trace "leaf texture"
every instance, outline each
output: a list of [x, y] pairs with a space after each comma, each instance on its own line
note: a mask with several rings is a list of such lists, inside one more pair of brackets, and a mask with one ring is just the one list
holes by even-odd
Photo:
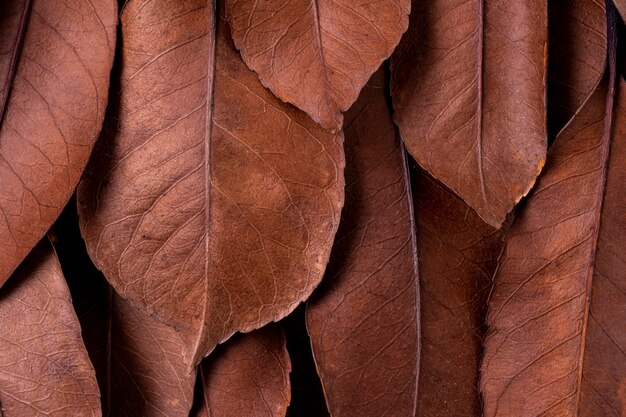
[[382, 70], [376, 73], [346, 117], [346, 207], [333, 251], [326, 280], [307, 308], [307, 325], [316, 362], [330, 413], [334, 417], [362, 416], [366, 415], [406, 417], [413, 414], [415, 407], [419, 361], [419, 292], [417, 278], [417, 258], [409, 179], [401, 145], [394, 128], [384, 86], [384, 74]]
[[416, 170], [413, 183], [419, 259], [421, 348], [418, 398], [416, 416], [423, 417], [447, 416], [464, 417], [482, 417], [482, 407], [479, 391], [479, 367], [486, 327], [487, 302], [497, 264], [497, 260], [504, 246], [504, 236], [510, 222], [505, 223], [503, 228], [496, 230], [487, 224], [459, 198], [420, 170]]
[[286, 348], [285, 334], [279, 325], [270, 325], [250, 333], [236, 335], [201, 364], [200, 371], [202, 390], [201, 405], [192, 417], [284, 417], [290, 398], [289, 374], [291, 370], [291, 364]]
[[575, 0], [571, 1], [549, 1], [549, 52], [548, 115], [549, 131], [552, 138], [564, 127], [596, 89], [604, 72], [607, 50], [606, 23], [606, 9], [604, 1], [588, 0]]
[[546, 150], [546, 88], [547, 0], [518, 1], [514, 0], [438, 0], [428, 1], [414, 0], [409, 28], [392, 57], [392, 77], [391, 84], [394, 107], [394, 119], [408, 150], [420, 165], [464, 200], [490, 225], [499, 227], [515, 204], [530, 190], [544, 163]]
[[411, 0], [387, 0], [371, 1], [357, 0], [226, 0], [227, 17], [232, 27], [232, 34], [235, 44], [247, 65], [258, 73], [261, 82], [282, 100], [293, 104], [306, 112], [317, 122], [327, 128], [337, 130], [341, 128], [342, 120], [341, 111], [346, 111], [357, 98], [360, 91], [373, 73], [392, 52], [407, 28]]
[[279, 101], [261, 85], [254, 73], [247, 69], [231, 43], [227, 25], [221, 18], [215, 27], [213, 3], [200, 0], [145, 2], [130, 0], [122, 12], [121, 89], [96, 154], [78, 190], [81, 229], [92, 259], [123, 298], [177, 329], [189, 345], [188, 362], [195, 363], [238, 330], [246, 332], [284, 317], [311, 294], [323, 275], [343, 204], [343, 136], [324, 131], [301, 112]]
[[626, 284], [626, 264], [623, 254], [626, 248], [626, 227], [623, 185], [626, 181], [626, 85], [622, 79], [617, 104], [613, 106], [613, 75], [608, 88], [606, 79], [569, 126], [559, 136], [551, 149], [545, 174], [519, 214], [509, 234], [489, 307], [488, 324], [490, 329], [483, 363], [481, 388], [484, 394], [486, 416], [622, 416], [626, 415]]
[[72, 305], [70, 295], [54, 252], [49, 242], [45, 240], [34, 249], [0, 292], [0, 397], [4, 417], [63, 417], [67, 416], [88, 417], [101, 416], [98, 386], [95, 374], [81, 337], [81, 329]]
[[4, 282], [54, 222], [72, 193], [87, 162], [94, 142], [100, 130], [105, 108], [114, 48], [116, 13], [116, 1], [106, 0], [93, 3], [87, 0], [78, 0], [71, 3], [58, 0], [17, 0], [0, 2], [0, 248], [0, 285]]
[[108, 416], [149, 417], [188, 417], [192, 405], [196, 371], [188, 371], [191, 367], [183, 358], [184, 342], [175, 330], [133, 307], [115, 293], [102, 275], [91, 263], [79, 232], [75, 206], [68, 205], [54, 228], [57, 240], [55, 244], [68, 281], [78, 316], [83, 328], [83, 337], [97, 374], [102, 398], [103, 414]]

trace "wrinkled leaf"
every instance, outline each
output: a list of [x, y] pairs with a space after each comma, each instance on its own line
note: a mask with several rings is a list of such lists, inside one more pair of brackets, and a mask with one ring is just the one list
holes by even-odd
[[114, 47], [116, 14], [115, 0], [105, 0], [94, 3], [86, 0], [77, 0], [70, 3], [58, 0], [16, 0], [0, 2], [0, 248], [0, 284], [4, 283], [11, 273], [41, 238], [57, 217], [72, 193], [87, 161], [93, 144], [100, 130], [105, 108]]
[[508, 236], [490, 303], [488, 316], [489, 334], [482, 368], [481, 387], [484, 395], [486, 416], [623, 416], [626, 412], [626, 268], [626, 227], [624, 191], [626, 180], [626, 84], [622, 79], [617, 104], [613, 106], [613, 73], [607, 87], [606, 79], [569, 126], [560, 134], [550, 151], [544, 175], [520, 212]]
[[199, 371], [202, 390], [199, 407], [190, 415], [198, 417], [284, 417], [290, 400], [289, 374], [291, 367], [284, 332], [279, 325], [271, 325], [247, 334], [238, 334], [224, 345], [219, 347], [214, 354], [203, 362]]
[[0, 399], [5, 417], [63, 417], [67, 416], [88, 417], [101, 416], [98, 386], [95, 374], [81, 337], [81, 329], [72, 305], [70, 295], [55, 254], [49, 242], [45, 239], [35, 248], [13, 275], [10, 282], [0, 290], [0, 377]]
[[606, 10], [604, 1], [588, 0], [557, 1], [548, 1], [549, 9], [549, 75], [548, 94], [549, 112], [548, 116], [549, 130], [552, 138], [559, 132], [580, 108], [596, 88], [604, 72], [607, 49], [606, 26]]
[[357, 98], [361, 90], [372, 74], [391, 53], [407, 28], [410, 0], [347, 1], [319, 0], [225, 0], [228, 20], [232, 26], [232, 34], [235, 44], [247, 65], [258, 73], [262, 83], [269, 88], [282, 100], [293, 104], [306, 112], [317, 122], [328, 128], [337, 130], [341, 128], [342, 120], [341, 111], [346, 111]]
[[415, 171], [413, 187], [418, 243], [421, 311], [420, 319], [421, 341], [419, 386], [416, 416], [423, 417], [437, 416], [482, 417], [481, 403], [478, 386], [479, 378], [479, 366], [486, 327], [485, 320], [487, 301], [498, 259], [504, 244], [504, 234], [509, 224], [497, 231], [482, 221], [462, 200], [420, 171]]
[[189, 372], [190, 365], [184, 361], [182, 353], [185, 346], [180, 336], [174, 329], [135, 309], [115, 293], [89, 259], [78, 229], [75, 207], [69, 205], [55, 225], [56, 246], [73, 297], [77, 314], [83, 328], [83, 337], [96, 371], [102, 396], [103, 414], [108, 416], [149, 417], [188, 417], [192, 403], [196, 371]]
[[146, 3], [132, 0], [126, 3], [122, 16], [121, 89], [96, 154], [78, 190], [81, 227], [91, 257], [120, 295], [137, 307], [158, 317], [181, 333], [189, 348], [185, 354], [194, 364], [237, 331], [249, 331], [284, 317], [309, 295], [322, 278], [343, 203], [343, 162], [342, 136], [330, 134], [313, 123], [306, 115], [281, 102], [262, 86], [254, 73], [247, 69], [231, 43], [226, 21], [218, 19], [216, 30], [212, 2], [172, 0]]
[[462, 198], [489, 224], [499, 227], [515, 204], [529, 191], [544, 163], [546, 148], [546, 94], [547, 0], [490, 0], [469, 2], [462, 0], [414, 0], [409, 28], [392, 57], [392, 91], [396, 122], [408, 150], [420, 165]]
[[381, 69], [373, 77], [346, 116], [346, 205], [332, 255], [326, 280], [307, 308], [307, 323], [316, 362], [330, 412], [333, 417], [364, 416], [409, 416], [414, 412], [419, 361], [419, 292], [417, 278], [417, 259], [409, 180], [402, 148], [392, 122], [384, 84], [384, 74]]

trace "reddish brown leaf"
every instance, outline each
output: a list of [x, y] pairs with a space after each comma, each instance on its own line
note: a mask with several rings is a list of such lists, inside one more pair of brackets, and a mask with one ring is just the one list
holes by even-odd
[[497, 231], [485, 223], [461, 200], [422, 172], [416, 172], [413, 185], [418, 245], [421, 311], [421, 350], [418, 397], [416, 416], [425, 417], [437, 416], [482, 417], [481, 402], [478, 388], [479, 376], [479, 365], [485, 328], [485, 318], [488, 297], [499, 254], [503, 248], [506, 226]]
[[256, 75], [247, 68], [232, 45], [225, 21], [220, 19], [215, 31], [213, 4], [202, 0], [145, 2], [132, 0], [126, 3], [122, 16], [121, 90], [97, 153], [78, 190], [80, 223], [91, 257], [120, 294], [136, 306], [175, 327], [182, 334], [190, 349], [185, 354], [195, 363], [238, 330], [246, 332], [283, 317], [309, 296], [322, 278], [343, 203], [343, 162], [342, 136], [328, 133], [315, 124], [304, 114], [278, 100], [258, 82]]
[[391, 53], [407, 28], [411, 0], [389, 0], [367, 1], [341, 0], [226, 0], [227, 17], [233, 29], [232, 33], [235, 44], [248, 66], [257, 72], [262, 83], [273, 91], [282, 100], [292, 103], [309, 114], [314, 120], [331, 129], [340, 129], [342, 121], [341, 111], [346, 111], [357, 98], [360, 91], [372, 74]]
[[612, 0], [612, 1], [622, 18], [622, 20], [626, 20], [626, 0]]
[[559, 136], [550, 151], [545, 174], [519, 214], [509, 234], [491, 300], [488, 321], [490, 332], [486, 345], [481, 385], [484, 395], [486, 416], [626, 416], [626, 272], [626, 228], [624, 188], [626, 181], [626, 83], [622, 80], [615, 108], [613, 98], [614, 71], [610, 81], [605, 80], [573, 121]]
[[392, 58], [392, 92], [395, 112], [394, 117], [407, 148], [420, 165], [460, 196], [489, 224], [499, 227], [512, 207], [529, 191], [544, 163], [546, 144], [545, 92], [547, 31], [547, 0], [490, 0], [469, 2], [464, 0], [414, 0], [410, 25]]
[[179, 334], [172, 328], [133, 308], [113, 291], [99, 271], [91, 264], [79, 232], [75, 208], [68, 206], [54, 228], [58, 240], [55, 244], [68, 281], [79, 319], [83, 326], [83, 337], [96, 371], [102, 395], [103, 411], [106, 416], [151, 417], [188, 417], [192, 403], [196, 371], [189, 372], [191, 366], [183, 360], [185, 346]]
[[574, 0], [570, 1], [549, 1], [549, 70], [548, 100], [549, 106], [549, 132], [555, 136], [580, 108], [596, 88], [604, 72], [607, 49], [606, 26], [606, 10], [604, 1], [590, 0]]
[[410, 196], [410, 185], [400, 142], [393, 127], [384, 85], [383, 71], [379, 71], [373, 77], [346, 116], [346, 205], [325, 284], [307, 308], [307, 324], [315, 357], [330, 413], [335, 417], [360, 416], [410, 416], [415, 409], [419, 355], [419, 300], [415, 238]]
[[54, 252], [48, 241], [44, 241], [33, 249], [31, 254], [15, 272], [10, 281], [0, 292], [0, 378], [0, 399], [5, 417], [31, 417], [100, 416], [99, 392], [94, 371], [81, 338], [80, 326], [72, 305], [70, 295]]
[[251, 333], [235, 335], [227, 344], [220, 346], [212, 356], [204, 361], [200, 368], [200, 376], [202, 387], [202, 396], [199, 407], [191, 415], [197, 417], [284, 417], [290, 398], [289, 374], [291, 365], [286, 348], [284, 332], [278, 325], [270, 325]]
[[0, 2], [0, 248], [0, 285], [4, 282], [56, 219], [73, 191], [90, 154], [93, 143], [100, 130], [107, 97], [109, 77], [113, 56], [116, 15], [116, 4], [114, 0], [106, 0], [93, 3], [87, 0], [77, 0], [70, 3], [58, 0], [17, 0]]

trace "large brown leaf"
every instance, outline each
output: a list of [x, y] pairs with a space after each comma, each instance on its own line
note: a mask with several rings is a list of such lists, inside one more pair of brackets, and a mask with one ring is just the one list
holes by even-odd
[[202, 390], [199, 407], [190, 415], [198, 417], [284, 417], [289, 404], [290, 396], [289, 373], [291, 369], [291, 364], [287, 353], [284, 332], [279, 325], [270, 325], [251, 333], [235, 335], [227, 344], [220, 346], [213, 355], [202, 363], [199, 374]]
[[32, 252], [15, 272], [11, 280], [0, 292], [0, 399], [5, 417], [30, 417], [101, 416], [99, 393], [95, 374], [81, 337], [81, 329], [72, 305], [70, 295], [55, 254], [49, 242], [44, 239]]
[[112, 0], [94, 2], [79, 0], [70, 3], [59, 0], [10, 0], [0, 2], [0, 248], [0, 285], [4, 282], [57, 218], [76, 185], [90, 154], [92, 146], [100, 130], [105, 107], [114, 48], [116, 13], [116, 2]]
[[386, 94], [383, 71], [379, 70], [370, 81], [346, 116], [346, 207], [333, 251], [326, 282], [307, 307], [307, 324], [315, 358], [331, 415], [335, 417], [362, 416], [409, 416], [414, 412], [419, 361], [419, 294], [417, 278], [417, 257], [409, 179], [401, 145], [392, 122]]
[[392, 57], [392, 92], [395, 112], [394, 117], [407, 148], [420, 165], [460, 196], [489, 224], [499, 227], [512, 207], [529, 191], [543, 165], [546, 151], [546, 125], [545, 94], [547, 31], [547, 0], [486, 0], [476, 1], [454, 0], [414, 0], [409, 29]]
[[416, 416], [425, 417], [435, 416], [482, 417], [481, 403], [478, 386], [480, 357], [486, 328], [485, 317], [487, 310], [487, 301], [498, 259], [504, 245], [505, 227], [497, 231], [485, 223], [460, 199], [421, 171], [415, 171], [413, 187], [419, 259], [421, 347], [418, 398]]
[[191, 408], [196, 373], [184, 359], [182, 353], [185, 348], [184, 342], [175, 330], [131, 306], [115, 293], [99, 271], [94, 267], [89, 258], [79, 232], [75, 207], [70, 203], [54, 226], [55, 246], [58, 252], [72, 296], [77, 314], [83, 328], [83, 338], [95, 369], [102, 396], [103, 414], [107, 416], [150, 417], [187, 417]]
[[121, 89], [93, 161], [78, 189], [80, 223], [91, 257], [119, 293], [136, 306], [175, 327], [189, 344], [187, 355], [195, 363], [238, 330], [248, 331], [284, 317], [311, 294], [323, 275], [343, 204], [343, 162], [342, 136], [330, 134], [315, 124], [303, 113], [279, 101], [261, 85], [253, 71], [248, 70], [231, 43], [226, 21], [219, 19], [216, 32], [212, 2], [204, 0], [145, 2], [127, 1], [122, 16]]
[[372, 74], [391, 53], [407, 28], [411, 0], [385, 0], [371, 1], [357, 0], [226, 0], [227, 17], [232, 27], [232, 34], [235, 44], [247, 65], [258, 73], [262, 83], [269, 88], [280, 98], [297, 106], [326, 128], [339, 129], [342, 123], [341, 111], [346, 111], [357, 98], [361, 90]]
[[626, 226], [624, 188], [626, 180], [626, 84], [622, 79], [617, 104], [613, 105], [613, 82], [615, 78], [613, 73], [609, 82], [604, 81], [574, 120], [559, 136], [550, 151], [545, 173], [519, 214], [509, 234], [489, 307], [488, 323], [490, 328], [482, 369], [481, 387], [484, 394], [486, 416], [626, 416], [626, 284]]
[[549, 53], [548, 116], [549, 130], [552, 139], [560, 131], [595, 90], [604, 72], [607, 50], [606, 25], [606, 10], [604, 1], [590, 0], [580, 0], [562, 1], [549, 1]]

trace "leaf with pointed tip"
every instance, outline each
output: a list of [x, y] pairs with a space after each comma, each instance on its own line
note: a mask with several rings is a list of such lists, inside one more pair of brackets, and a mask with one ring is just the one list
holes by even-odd
[[489, 306], [488, 322], [489, 330], [482, 367], [481, 387], [485, 402], [485, 416], [624, 416], [626, 412], [626, 273], [626, 226], [624, 188], [626, 176], [626, 84], [622, 79], [616, 105], [612, 104], [613, 86], [605, 79], [582, 110], [557, 138], [550, 151], [545, 173], [518, 214], [508, 236]]
[[504, 236], [509, 223], [498, 231], [488, 225], [459, 198], [420, 170], [416, 170], [413, 183], [419, 262], [421, 312], [420, 320], [421, 334], [420, 373], [416, 416], [423, 417], [441, 415], [460, 417], [482, 417], [481, 401], [478, 388], [480, 359], [485, 328], [485, 317], [487, 310], [487, 301], [498, 259], [504, 244]]
[[409, 28], [392, 57], [392, 93], [395, 113], [394, 118], [409, 152], [423, 168], [462, 198], [490, 225], [499, 227], [515, 204], [530, 190], [543, 165], [546, 151], [546, 111], [545, 94], [547, 31], [547, 0], [483, 0], [477, 1], [455, 0], [414, 0]]
[[17, 0], [0, 2], [0, 248], [0, 285], [4, 282], [54, 222], [72, 193], [87, 162], [94, 142], [100, 130], [105, 108], [114, 49], [116, 14], [116, 2], [112, 0], [93, 2], [86, 0], [68, 1], [54, 0]]
[[257, 72], [262, 83], [269, 88], [281, 99], [292, 104], [308, 113], [317, 122], [327, 128], [337, 130], [341, 128], [342, 120], [341, 111], [347, 110], [357, 98], [361, 90], [372, 74], [391, 53], [407, 28], [411, 0], [339, 0], [226, 0], [227, 17], [232, 27], [232, 34], [235, 44], [248, 66]]
[[0, 382], [0, 399], [5, 417], [41, 416], [62, 417], [70, 415], [76, 417], [101, 416], [98, 386], [95, 374], [81, 337], [81, 331], [61, 269], [53, 249], [47, 239], [36, 246], [0, 292]]
[[185, 362], [182, 353], [186, 347], [179, 334], [172, 328], [132, 307], [124, 300], [115, 294], [102, 275], [91, 263], [79, 232], [75, 207], [69, 204], [53, 229], [58, 240], [55, 244], [74, 300], [77, 314], [83, 326], [83, 337], [96, 371], [101, 392], [104, 415], [136, 417], [188, 417], [192, 403], [196, 372], [190, 364]]
[[307, 306], [307, 325], [315, 358], [331, 415], [338, 417], [373, 415], [406, 417], [414, 412], [419, 360], [419, 292], [417, 278], [417, 262], [410, 185], [402, 147], [393, 125], [386, 95], [383, 70], [379, 70], [372, 78], [346, 116], [346, 207], [333, 251], [326, 281]]
[[289, 374], [291, 370], [291, 365], [286, 348], [286, 342], [283, 330], [279, 325], [273, 324], [250, 333], [236, 335], [201, 364], [199, 373], [202, 391], [199, 405], [191, 415], [197, 417], [284, 417], [290, 398]]
[[145, 2], [132, 0], [127, 2], [121, 17], [121, 38], [124, 46], [121, 57], [121, 88], [92, 163], [78, 189], [81, 229], [92, 259], [123, 298], [177, 329], [187, 343], [189, 362], [196, 363], [237, 331], [249, 331], [286, 316], [311, 294], [322, 278], [343, 205], [343, 159], [342, 136], [329, 133], [315, 124], [303, 113], [277, 100], [245, 65], [231, 43], [225, 20], [215, 22], [212, 4], [202, 0]]
[[607, 50], [606, 23], [606, 10], [604, 1], [590, 0], [573, 0], [569, 1], [549, 1], [549, 47], [548, 122], [551, 139], [566, 125], [595, 90], [604, 72]]

